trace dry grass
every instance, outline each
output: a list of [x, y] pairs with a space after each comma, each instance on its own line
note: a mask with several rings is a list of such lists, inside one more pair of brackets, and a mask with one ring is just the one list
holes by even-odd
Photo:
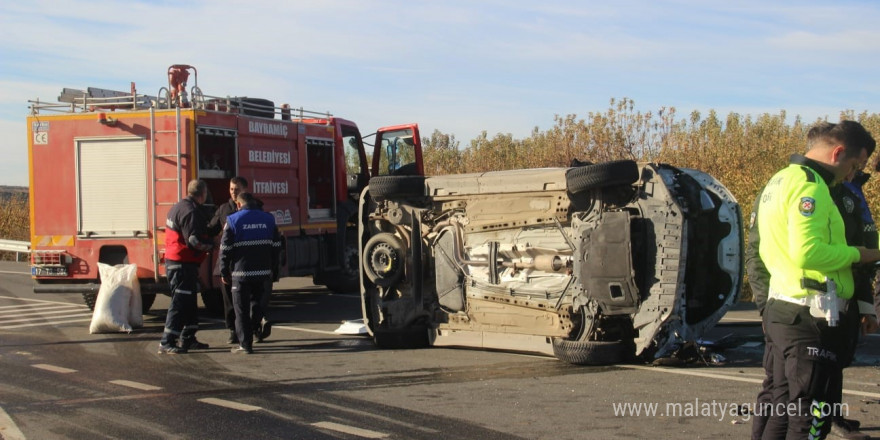
[[[27, 241], [30, 239], [29, 232], [29, 208], [27, 198], [20, 194], [0, 194], [0, 238], [5, 239]], [[0, 260], [15, 260], [15, 253], [5, 252], [0, 251]]]

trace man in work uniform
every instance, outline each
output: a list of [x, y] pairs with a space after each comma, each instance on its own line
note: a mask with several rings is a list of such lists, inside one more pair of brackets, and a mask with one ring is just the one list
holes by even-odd
[[[250, 193], [243, 192], [238, 195], [237, 200], [239, 211], [229, 216], [222, 235], [220, 261], [222, 282], [230, 286], [235, 312], [235, 326], [240, 346], [232, 349], [232, 353], [249, 354], [253, 352], [252, 346], [255, 326], [259, 326], [263, 319], [262, 298], [270, 293], [281, 242], [274, 216], [259, 209], [256, 201]], [[267, 334], [268, 330], [262, 329], [261, 335]]]
[[[823, 438], [829, 432], [831, 412], [839, 402], [832, 389], [834, 378], [841, 373], [842, 344], [847, 337], [835, 321], [841, 317], [833, 312], [835, 307], [844, 310], [854, 291], [852, 264], [880, 261], [880, 250], [847, 245], [842, 218], [832, 199], [829, 188], [863, 167], [877, 143], [859, 123], [844, 120], [840, 124], [819, 123], [809, 131], [807, 154], [793, 156], [790, 164], [771, 178], [760, 195], [757, 225], [760, 236], [759, 253], [770, 275], [769, 296], [764, 312], [764, 326], [772, 369], [773, 403], [774, 408], [797, 408], [797, 412], [789, 415], [787, 420], [787, 438]], [[776, 412], [767, 422], [766, 433], [777, 432], [778, 424], [786, 423], [786, 419]], [[837, 294], [823, 304], [818, 297], [826, 292]]]
[[[207, 349], [208, 345], [198, 341], [195, 336], [198, 329], [197, 304], [197, 294], [200, 290], [198, 278], [199, 267], [213, 246], [213, 241], [207, 230], [207, 219], [200, 207], [207, 200], [207, 186], [203, 180], [191, 180], [187, 186], [188, 196], [172, 207], [166, 220], [165, 243], [165, 257], [166, 273], [170, 288], [172, 299], [167, 313], [165, 326], [159, 349], [159, 354], [172, 354], [185, 353], [191, 349]], [[176, 345], [179, 337], [180, 346]]]
[[[854, 246], [864, 246], [875, 249], [879, 246], [876, 228], [861, 189], [870, 175], [859, 171], [853, 176], [848, 176], [844, 184], [831, 187], [831, 194], [843, 219], [847, 244]], [[858, 301], [858, 307], [848, 306], [845, 315], [840, 318], [846, 337], [842, 349], [841, 368], [848, 367], [854, 356], [860, 328], [864, 334], [876, 331], [876, 317], [870, 307], [871, 286], [874, 276], [874, 265], [860, 265], [853, 268], [855, 291], [853, 299]], [[770, 276], [758, 254], [760, 238], [756, 222], [760, 198], [759, 194], [752, 212], [745, 258], [749, 282], [758, 311], [762, 316], [768, 297], [768, 285]], [[768, 347], [763, 360], [766, 376], [763, 388], [757, 399], [758, 406], [753, 427], [752, 440], [762, 439], [770, 412], [767, 406], [772, 404], [774, 366], [771, 355], [772, 347]], [[842, 414], [836, 414], [832, 421], [830, 438], [858, 440], [871, 438], [859, 431], [860, 421], [844, 418]], [[774, 423], [766, 438], [780, 438], [785, 436], [787, 423]], [[836, 401], [842, 400], [842, 375], [836, 375], [833, 385]], [[773, 343], [765, 340], [767, 344]]]
[[[229, 187], [230, 199], [225, 203], [219, 206], [215, 212], [214, 216], [208, 224], [208, 228], [211, 235], [218, 235], [223, 229], [227, 221], [227, 217], [238, 210], [236, 199], [239, 194], [248, 191], [248, 182], [244, 177], [236, 176], [229, 180]], [[221, 282], [220, 285], [224, 309], [224, 318], [226, 327], [229, 331], [229, 337], [226, 343], [235, 344], [239, 343], [235, 328], [235, 315], [233, 303], [228, 286]], [[214, 276], [221, 276], [220, 269], [221, 269], [219, 257], [214, 269]]]

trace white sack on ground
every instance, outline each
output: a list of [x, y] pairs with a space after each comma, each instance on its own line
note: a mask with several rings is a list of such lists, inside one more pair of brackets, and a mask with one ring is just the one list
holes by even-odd
[[141, 306], [142, 302], [136, 273], [138, 265], [132, 264], [112, 266], [98, 262], [100, 277], [102, 282], [96, 301], [90, 328], [90, 333], [118, 332], [131, 332], [133, 328], [143, 327], [143, 320]]

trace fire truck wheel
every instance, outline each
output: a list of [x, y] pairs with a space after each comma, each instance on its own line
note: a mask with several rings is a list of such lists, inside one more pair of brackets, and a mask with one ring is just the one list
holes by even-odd
[[324, 285], [331, 290], [337, 293], [346, 294], [359, 292], [359, 253], [356, 230], [349, 230], [346, 235], [346, 242], [343, 253], [340, 257], [340, 269], [329, 271], [321, 271], [313, 277], [315, 284], [320, 285]]
[[142, 313], [147, 314], [152, 306], [156, 298], [156, 294], [142, 294], [141, 298], [142, 300]]
[[378, 176], [371, 179], [369, 183], [369, 193], [374, 200], [382, 200], [390, 198], [424, 196], [425, 176]]
[[211, 314], [217, 316], [222, 316], [224, 309], [221, 292], [218, 288], [205, 290], [201, 294], [202, 300], [207, 311]]
[[82, 296], [86, 305], [87, 305], [90, 310], [94, 311], [97, 295], [96, 293], [82, 293]]
[[637, 163], [631, 160], [620, 160], [582, 166], [569, 169], [566, 175], [566, 179], [569, 193], [577, 193], [592, 189], [609, 187], [623, 185], [631, 185], [639, 179], [639, 171]]

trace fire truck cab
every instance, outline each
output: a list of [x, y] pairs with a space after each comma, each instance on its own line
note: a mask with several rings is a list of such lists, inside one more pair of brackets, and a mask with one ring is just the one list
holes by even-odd
[[[91, 88], [84, 90], [64, 89], [56, 102], [31, 101], [28, 131], [30, 178], [32, 273], [36, 293], [82, 293], [88, 305], [93, 306], [100, 284], [97, 264], [135, 263], [146, 311], [158, 293], [167, 293], [164, 266], [164, 232], [167, 211], [185, 195], [187, 181], [200, 178], [208, 184], [209, 198], [204, 207], [211, 216], [215, 207], [229, 200], [229, 179], [240, 175], [249, 181], [249, 191], [264, 203], [263, 209], [273, 214], [286, 241], [280, 276], [313, 276], [316, 282], [338, 291], [358, 291], [357, 201], [372, 175], [424, 174], [418, 125], [408, 124], [378, 129], [370, 159], [362, 136], [354, 122], [325, 113], [297, 109], [262, 98], [205, 96], [199, 89], [196, 68], [177, 64], [168, 69], [169, 85], [153, 97], [136, 93], [134, 82], [128, 92]], [[203, 303], [213, 311], [220, 311], [219, 279], [212, 276], [217, 256], [216, 249], [202, 266]], [[187, 92], [186, 83], [191, 74], [196, 81]]]

